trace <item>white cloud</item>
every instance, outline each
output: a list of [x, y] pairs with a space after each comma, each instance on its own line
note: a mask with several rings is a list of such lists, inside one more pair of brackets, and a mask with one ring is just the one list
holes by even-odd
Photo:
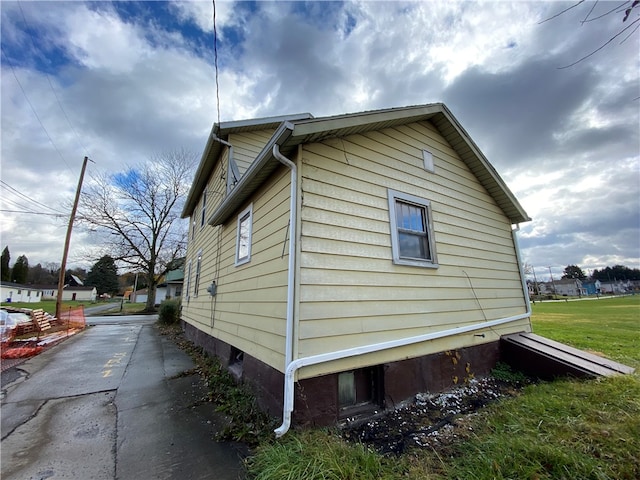
[[[85, 145], [95, 162], [88, 171], [116, 170], [166, 148], [183, 147], [200, 152], [212, 123], [217, 121], [216, 95], [220, 95], [220, 115], [222, 121], [298, 112], [327, 115], [444, 100], [513, 190], [534, 221], [521, 227], [524, 258], [535, 266], [582, 264], [598, 269], [614, 262], [637, 267], [640, 258], [639, 111], [636, 98], [640, 95], [639, 35], [609, 47], [571, 68], [561, 69], [602, 45], [619, 28], [620, 18], [610, 16], [601, 21], [581, 24], [588, 11], [577, 8], [553, 20], [538, 24], [562, 8], [555, 2], [238, 2], [216, 2], [219, 89], [216, 94], [211, 2], [159, 2], [109, 3], [51, 2], [46, 9], [25, 1], [21, 4], [30, 27], [27, 35], [20, 10], [12, 3], [2, 3], [2, 180], [39, 201], [59, 208], [73, 197]], [[56, 218], [5, 214], [2, 224], [2, 240], [13, 251], [23, 247], [31, 263], [57, 260], [65, 232]], [[64, 161], [48, 139], [7, 65], [9, 61]], [[88, 240], [75, 231], [72, 244], [81, 245]], [[37, 224], [37, 238], [29, 229]], [[73, 126], [67, 122], [58, 98]]]

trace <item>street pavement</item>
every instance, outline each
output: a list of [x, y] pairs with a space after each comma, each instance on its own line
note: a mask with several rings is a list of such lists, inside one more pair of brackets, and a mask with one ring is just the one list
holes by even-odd
[[242, 477], [242, 447], [234, 444], [217, 442], [212, 438], [225, 422], [208, 402], [197, 402], [205, 392], [199, 377], [191, 372], [194, 366], [191, 358], [167, 338], [160, 336], [153, 323], [156, 317], [125, 316], [121, 317], [92, 317], [87, 319], [88, 327], [81, 333], [18, 366], [13, 375], [3, 376], [1, 415], [1, 450], [0, 477], [4, 480], [43, 479], [90, 479], [101, 480], [192, 479], [236, 480]]

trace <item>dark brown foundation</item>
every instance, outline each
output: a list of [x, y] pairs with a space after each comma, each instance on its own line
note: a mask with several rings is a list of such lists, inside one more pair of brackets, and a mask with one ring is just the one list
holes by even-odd
[[[466, 383], [475, 377], [487, 376], [500, 358], [500, 345], [497, 341], [488, 344], [437, 353], [417, 358], [388, 363], [377, 366], [368, 378], [373, 378], [369, 409], [391, 409], [420, 392], [438, 392]], [[212, 355], [217, 356], [224, 365], [229, 368], [239, 380], [251, 386], [261, 407], [276, 417], [282, 417], [284, 374], [254, 358], [250, 352], [243, 352], [240, 364], [238, 360], [238, 351], [231, 346], [183, 322], [185, 337]], [[361, 404], [351, 409], [340, 406], [338, 396], [338, 373], [296, 381], [293, 424], [300, 426], [324, 426], [333, 424], [352, 413], [360, 414], [368, 410]]]

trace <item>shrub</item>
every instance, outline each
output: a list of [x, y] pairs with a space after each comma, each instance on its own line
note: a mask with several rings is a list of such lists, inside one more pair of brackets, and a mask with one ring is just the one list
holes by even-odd
[[165, 300], [160, 304], [159, 311], [159, 317], [158, 319], [161, 324], [170, 325], [178, 323], [180, 319], [181, 305], [181, 301], [178, 299], [172, 299], [170, 300]]

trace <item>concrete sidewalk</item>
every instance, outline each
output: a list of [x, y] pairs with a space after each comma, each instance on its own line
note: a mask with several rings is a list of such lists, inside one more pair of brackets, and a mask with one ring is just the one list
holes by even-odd
[[[198, 402], [206, 394], [198, 375], [183, 375], [194, 368], [193, 360], [171, 341], [158, 335], [155, 329], [145, 328], [141, 333], [122, 381], [115, 398], [118, 413], [116, 478], [120, 480], [154, 478], [173, 479], [238, 479], [241, 473], [240, 447], [215, 441], [216, 432], [224, 426], [222, 416], [214, 410], [213, 404]], [[164, 362], [150, 362], [151, 358], [163, 358]]]
[[198, 375], [193, 374], [194, 365], [190, 357], [167, 338], [161, 336], [153, 324], [110, 324], [90, 327], [82, 333], [25, 362], [17, 368], [15, 379], [3, 385], [2, 408], [1, 479], [6, 480], [17, 479], [95, 479], [99, 480], [198, 479], [235, 480], [242, 477], [242, 456], [246, 450], [240, 445], [216, 442], [214, 437], [224, 421], [209, 402], [199, 402], [205, 392]]

